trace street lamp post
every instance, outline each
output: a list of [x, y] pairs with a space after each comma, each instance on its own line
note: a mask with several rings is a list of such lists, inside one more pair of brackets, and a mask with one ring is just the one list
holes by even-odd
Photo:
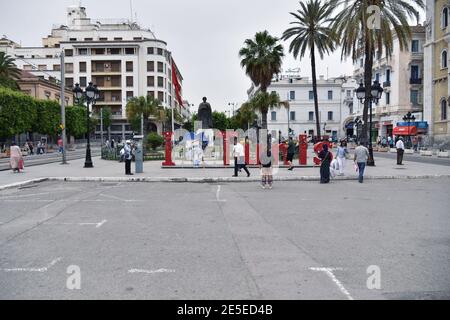
[[366, 96], [366, 89], [361, 81], [360, 86], [356, 91], [357, 96], [361, 103], [364, 103], [368, 99], [370, 103], [369, 106], [370, 114], [369, 137], [369, 158], [367, 162], [367, 166], [375, 166], [375, 163], [373, 155], [372, 136], [372, 103], [378, 104], [378, 102], [381, 98], [382, 94], [384, 90], [383, 89], [376, 79], [371, 87], [371, 92], [369, 97]]
[[77, 82], [73, 90], [74, 95], [77, 102], [78, 103], [83, 96], [86, 100], [87, 108], [86, 112], [87, 116], [86, 115], [87, 127], [87, 137], [86, 154], [84, 168], [92, 168], [93, 164], [91, 155], [90, 142], [90, 127], [89, 104], [95, 105], [96, 101], [99, 97], [99, 91], [96, 85], [89, 81], [89, 86], [85, 89], [84, 93]]
[[356, 141], [358, 144], [359, 140], [359, 137], [360, 127], [363, 123], [363, 122], [358, 116], [355, 121], [356, 129]]
[[408, 145], [410, 148], [411, 144], [411, 139], [410, 124], [411, 122], [415, 122], [416, 119], [414, 115], [413, 116], [411, 112], [408, 112], [403, 118], [404, 121], [408, 123]]

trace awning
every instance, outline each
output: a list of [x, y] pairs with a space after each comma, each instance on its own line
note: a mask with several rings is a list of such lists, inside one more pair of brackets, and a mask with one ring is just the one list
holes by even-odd
[[410, 136], [417, 135], [417, 130], [416, 126], [412, 126], [406, 127], [402, 126], [404, 127], [395, 127], [393, 131], [393, 135], [400, 136]]

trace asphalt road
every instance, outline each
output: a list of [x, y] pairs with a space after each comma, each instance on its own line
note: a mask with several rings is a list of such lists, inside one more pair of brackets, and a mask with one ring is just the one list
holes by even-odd
[[[58, 162], [62, 162], [62, 156], [59, 152], [50, 153], [46, 154], [25, 156], [24, 161], [25, 167], [32, 166], [40, 165]], [[85, 157], [86, 151], [85, 149], [81, 149], [74, 151], [70, 151], [66, 153], [66, 157], [67, 161], [72, 160], [81, 159]], [[10, 170], [9, 158], [0, 159], [0, 171]], [[91, 153], [92, 157], [96, 156], [100, 156], [100, 148], [92, 148]]]
[[[421, 156], [417, 154], [404, 154], [404, 161], [418, 162], [419, 163], [434, 164], [448, 166], [450, 166], [450, 158], [437, 158], [436, 156], [430, 157]], [[377, 157], [392, 159], [395, 163], [397, 155], [395, 153], [375, 152], [374, 154], [375, 162]]]
[[[369, 181], [361, 185], [353, 181], [334, 182], [329, 185], [321, 185], [315, 182], [277, 183], [273, 190], [264, 190], [251, 183], [218, 184], [151, 183], [44, 183], [18, 190], [0, 191], [0, 299], [318, 299], [450, 299], [450, 222], [448, 189], [450, 178], [429, 180], [385, 180]], [[381, 289], [368, 289], [369, 266], [381, 272], [376, 274]]]

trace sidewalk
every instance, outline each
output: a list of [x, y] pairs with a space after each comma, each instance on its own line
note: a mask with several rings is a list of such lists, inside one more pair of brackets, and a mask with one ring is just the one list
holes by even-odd
[[[50, 180], [65, 181], [136, 181], [159, 182], [251, 182], [260, 181], [259, 169], [250, 167], [251, 177], [247, 178], [245, 172], [240, 173], [239, 178], [233, 178], [233, 167], [214, 169], [161, 169], [161, 161], [150, 161], [144, 163], [144, 173], [126, 177], [124, 173], [124, 163], [103, 160], [98, 157], [93, 157], [94, 168], [83, 168], [84, 159], [70, 161], [67, 165], [55, 163], [25, 168], [25, 171], [19, 174], [11, 171], [0, 171], [0, 190], [38, 181]], [[377, 167], [366, 167], [365, 179], [412, 179], [442, 177], [450, 177], [450, 167], [438, 165], [404, 161], [404, 166], [397, 166], [395, 160], [378, 157], [376, 161]], [[274, 179], [280, 181], [319, 180], [319, 167], [307, 167], [305, 168], [297, 168], [292, 172], [284, 168], [274, 169]], [[353, 170], [353, 161], [347, 161], [345, 176], [335, 178], [339, 180], [357, 179], [357, 173]], [[131, 170], [134, 172], [134, 162]]]

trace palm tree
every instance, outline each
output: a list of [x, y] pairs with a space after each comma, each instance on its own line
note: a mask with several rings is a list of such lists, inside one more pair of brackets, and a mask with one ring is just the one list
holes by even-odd
[[[347, 57], [351, 56], [354, 63], [359, 58], [364, 55], [365, 60], [364, 65], [364, 83], [366, 90], [366, 96], [370, 96], [373, 63], [376, 50], [381, 54], [385, 51], [388, 58], [392, 55], [393, 47], [393, 35], [395, 34], [398, 38], [400, 50], [407, 49], [409, 41], [411, 38], [411, 29], [407, 18], [414, 18], [418, 23], [420, 16], [416, 7], [425, 8], [424, 0], [362, 0], [332, 0], [332, 7], [343, 6], [343, 8], [336, 16], [332, 26], [334, 34], [338, 35], [338, 41], [342, 47], [341, 58]], [[364, 124], [361, 138], [363, 142], [367, 142], [367, 133], [368, 113], [370, 101], [366, 99], [363, 111], [363, 116]], [[380, 13], [380, 25], [378, 30], [372, 23], [373, 15], [370, 6], [377, 6]]]
[[283, 34], [282, 39], [287, 40], [293, 38], [289, 47], [289, 52], [293, 54], [294, 58], [303, 58], [308, 50], [310, 54], [312, 73], [313, 90], [316, 121], [316, 127], [317, 137], [321, 138], [317, 85], [316, 62], [316, 49], [321, 59], [323, 59], [324, 55], [334, 51], [335, 47], [335, 38], [330, 27], [331, 20], [330, 16], [334, 8], [329, 2], [322, 3], [322, 0], [308, 0], [307, 4], [300, 2], [301, 8], [295, 13], [290, 13], [296, 20], [290, 23], [293, 27], [286, 30]]
[[[254, 39], [246, 39], [244, 43], [244, 47], [240, 49], [239, 54], [240, 58], [242, 58], [241, 65], [245, 70], [246, 74], [250, 77], [255, 86], [259, 86], [262, 93], [266, 93], [269, 86], [270, 86], [273, 76], [281, 72], [282, 58], [284, 57], [283, 46], [279, 42], [278, 38], [272, 36], [266, 31], [256, 33]], [[262, 106], [262, 128], [267, 130], [267, 108]]]
[[238, 110], [236, 116], [235, 115], [236, 119], [241, 129], [247, 128], [247, 131], [250, 127], [250, 124], [254, 124], [253, 123], [257, 118], [257, 116], [253, 107], [251, 103], [249, 102], [244, 102]]
[[17, 79], [20, 77], [21, 72], [14, 63], [15, 59], [8, 55], [4, 52], [0, 52], [0, 85], [4, 85], [13, 89], [17, 89], [18, 87], [15, 81]]
[[142, 97], [135, 97], [129, 100], [126, 107], [127, 120], [131, 121], [135, 120], [143, 116], [144, 128], [144, 136], [150, 131], [150, 117], [152, 116], [158, 118], [159, 114], [158, 112], [161, 108], [159, 100], [154, 98], [150, 96], [145, 97], [141, 96]]

